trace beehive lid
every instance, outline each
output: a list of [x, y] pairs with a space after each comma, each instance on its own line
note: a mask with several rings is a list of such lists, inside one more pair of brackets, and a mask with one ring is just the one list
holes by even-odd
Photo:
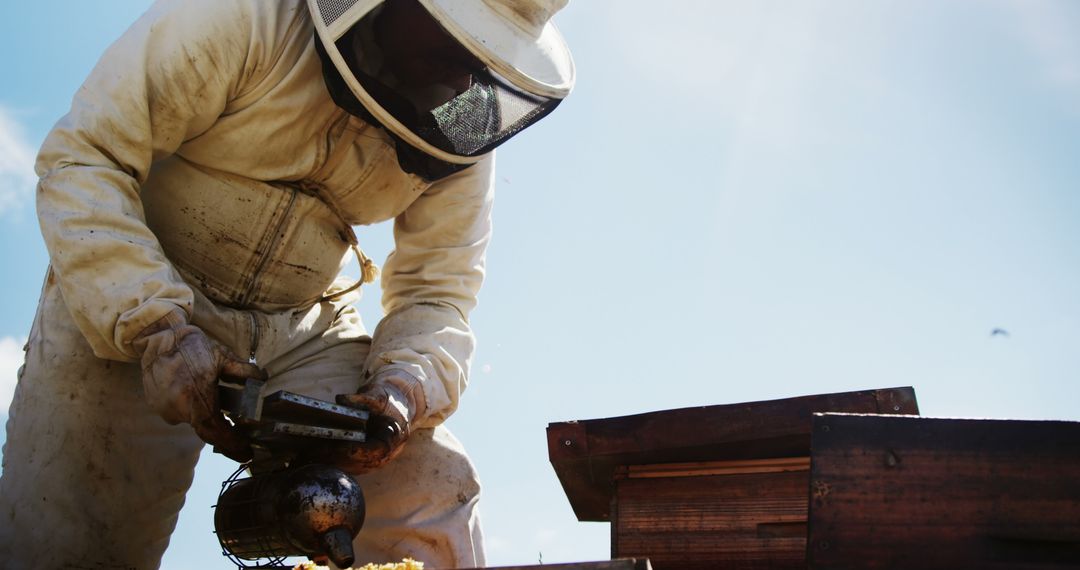
[[913, 387], [883, 389], [815, 395], [775, 400], [668, 410], [619, 417], [551, 423], [547, 429], [550, 460], [578, 519], [582, 521], [609, 521], [615, 469], [621, 466], [704, 461], [804, 457], [809, 455], [813, 413], [825, 412], [903, 414], [918, 415], [918, 408]]

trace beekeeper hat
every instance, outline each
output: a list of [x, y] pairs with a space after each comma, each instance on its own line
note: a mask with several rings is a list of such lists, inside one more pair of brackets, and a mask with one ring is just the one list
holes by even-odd
[[419, 0], [420, 4], [442, 29], [486, 67], [472, 74], [472, 85], [462, 92], [439, 97], [400, 90], [393, 80], [380, 76], [379, 62], [384, 59], [373, 46], [361, 53], [361, 61], [347, 60], [342, 53], [350, 30], [360, 35], [373, 26], [374, 16], [387, 0], [307, 0], [321, 46], [354, 96], [380, 124], [412, 146], [437, 159], [456, 164], [471, 164], [551, 111], [571, 91], [575, 75], [573, 61], [563, 38], [551, 21], [552, 16], [567, 4], [567, 0]]

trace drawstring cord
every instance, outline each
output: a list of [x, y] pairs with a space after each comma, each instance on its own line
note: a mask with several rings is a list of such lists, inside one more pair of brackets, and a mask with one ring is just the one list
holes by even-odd
[[300, 190], [318, 199], [325, 204], [341, 223], [343, 228], [338, 237], [348, 244], [356, 257], [360, 267], [361, 273], [361, 278], [349, 287], [340, 291], [320, 297], [319, 302], [332, 301], [360, 288], [364, 284], [373, 282], [378, 278], [379, 270], [375, 263], [361, 250], [355, 231], [345, 218], [338, 204], [319, 184], [309, 181], [302, 181], [299, 185]]

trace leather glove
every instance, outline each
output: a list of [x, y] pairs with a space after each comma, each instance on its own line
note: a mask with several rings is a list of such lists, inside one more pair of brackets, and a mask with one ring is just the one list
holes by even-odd
[[367, 410], [371, 413], [367, 426], [367, 442], [337, 447], [331, 451], [329, 459], [332, 464], [347, 471], [358, 474], [376, 469], [386, 464], [402, 452], [410, 431], [411, 418], [415, 415], [418, 402], [422, 401], [422, 396], [416, 397], [422, 386], [415, 382], [404, 390], [395, 382], [377, 380], [362, 387], [358, 393], [337, 395], [336, 400], [338, 404]]
[[218, 378], [241, 382], [247, 378], [266, 379], [266, 373], [254, 365], [240, 359], [225, 347], [210, 338], [198, 327], [188, 324], [186, 314], [177, 308], [146, 328], [133, 340], [132, 345], [141, 355], [142, 379], [147, 402], [168, 424], [189, 423], [202, 440], [214, 446], [215, 450], [239, 462], [249, 461], [252, 456], [250, 443], [244, 435], [227, 421], [220, 410]]

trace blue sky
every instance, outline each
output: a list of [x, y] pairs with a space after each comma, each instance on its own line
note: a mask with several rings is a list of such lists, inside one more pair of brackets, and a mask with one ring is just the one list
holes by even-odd
[[[557, 18], [578, 62], [579, 87], [556, 113], [500, 151], [495, 238], [489, 253], [489, 277], [472, 321], [480, 341], [472, 383], [450, 425], [470, 450], [485, 484], [484, 514], [490, 562], [503, 565], [607, 558], [608, 525], [576, 522], [547, 460], [544, 429], [548, 422], [854, 389], [914, 385], [924, 415], [1080, 420], [1080, 4], [1066, 0], [817, 0], [804, 2], [677, 0], [661, 4], [624, 0], [577, 0]], [[150, 3], [132, 0], [86, 2], [12, 5], [0, 28], [0, 240], [5, 271], [0, 302], [0, 408], [6, 409], [47, 260], [33, 214], [32, 155], [102, 50]], [[229, 462], [206, 454], [163, 568], [224, 565], [211, 534], [211, 505]], [[365, 249], [378, 260], [392, 248], [388, 227], [361, 228]], [[359, 304], [370, 329], [380, 316], [375, 288]]]

